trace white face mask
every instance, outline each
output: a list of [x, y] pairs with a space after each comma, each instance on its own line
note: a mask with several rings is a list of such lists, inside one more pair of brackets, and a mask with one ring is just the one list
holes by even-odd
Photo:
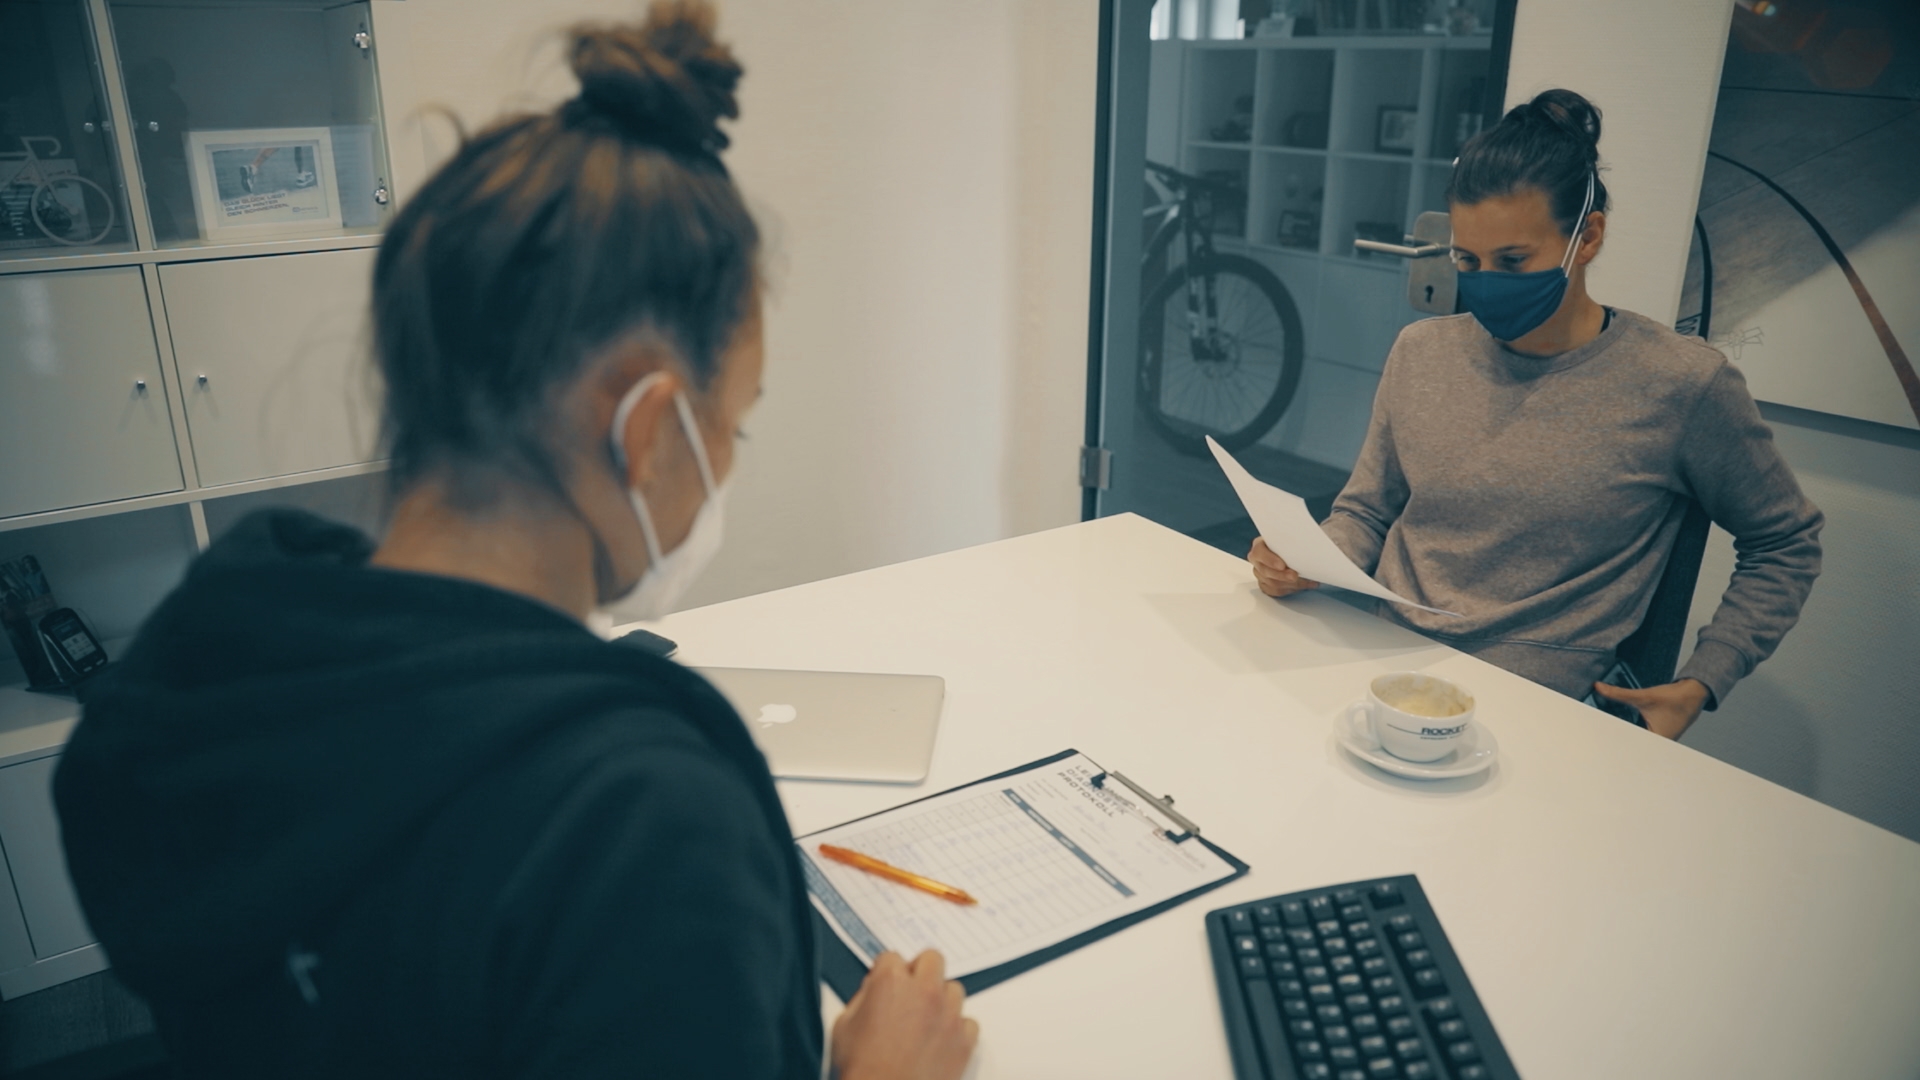
[[[644, 498], [638, 489], [629, 489], [629, 497], [646, 542], [649, 565], [629, 592], [603, 603], [602, 609], [629, 619], [653, 620], [665, 616], [717, 553], [723, 540], [724, 486], [716, 483], [697, 422], [684, 393], [675, 393], [675, 405], [680, 424], [696, 459], [706, 496], [684, 541], [671, 552], [662, 552], [657, 530]], [[628, 465], [622, 438], [630, 413], [645, 391], [665, 373], [655, 371], [632, 386], [616, 408], [611, 436], [615, 459], [624, 474]]]

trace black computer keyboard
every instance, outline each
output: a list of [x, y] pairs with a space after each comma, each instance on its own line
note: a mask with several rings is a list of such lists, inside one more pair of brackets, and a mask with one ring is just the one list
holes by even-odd
[[1289, 894], [1207, 913], [1206, 922], [1237, 1080], [1517, 1080], [1517, 1074], [1415, 876], [1405, 875]]

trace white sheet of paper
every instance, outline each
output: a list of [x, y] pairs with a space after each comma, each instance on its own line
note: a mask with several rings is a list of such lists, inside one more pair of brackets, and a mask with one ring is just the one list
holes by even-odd
[[1267, 545], [1305, 578], [1415, 608], [1459, 618], [1458, 613], [1414, 603], [1375, 581], [1347, 557], [1312, 517], [1302, 498], [1256, 479], [1209, 435], [1206, 442]]
[[[1102, 769], [1084, 755], [1077, 754], [1037, 769], [950, 792], [798, 839], [812, 902], [843, 942], [869, 965], [884, 947], [911, 958], [927, 947], [943, 951], [948, 977], [956, 978], [1025, 956], [1116, 919], [1233, 875], [1234, 867], [1197, 840], [1175, 843], [1154, 830], [1164, 826], [1146, 810], [1089, 782]], [[965, 907], [819, 856], [821, 842], [842, 846], [968, 891], [979, 904]]]

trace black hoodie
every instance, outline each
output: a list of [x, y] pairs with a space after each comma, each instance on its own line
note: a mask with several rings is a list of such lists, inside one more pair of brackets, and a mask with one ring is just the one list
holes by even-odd
[[803, 889], [787, 823], [763, 761], [735, 713], [707, 683], [674, 663], [599, 640], [570, 618], [531, 600], [470, 582], [367, 567], [371, 545], [360, 533], [295, 511], [251, 515], [201, 558], [92, 693], [54, 784], [72, 876], [88, 918], [123, 982], [152, 1004], [161, 1036], [187, 1076], [818, 1077], [821, 1048], [818, 986]]

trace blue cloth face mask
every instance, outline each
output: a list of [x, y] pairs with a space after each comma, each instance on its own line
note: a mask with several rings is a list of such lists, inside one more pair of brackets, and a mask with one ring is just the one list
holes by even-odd
[[1556, 312], [1563, 301], [1569, 282], [1568, 274], [1595, 197], [1594, 178], [1591, 172], [1579, 225], [1569, 243], [1560, 267], [1525, 273], [1480, 271], [1462, 272], [1457, 275], [1458, 296], [1462, 307], [1473, 315], [1495, 340], [1510, 342], [1523, 337], [1543, 324]]

